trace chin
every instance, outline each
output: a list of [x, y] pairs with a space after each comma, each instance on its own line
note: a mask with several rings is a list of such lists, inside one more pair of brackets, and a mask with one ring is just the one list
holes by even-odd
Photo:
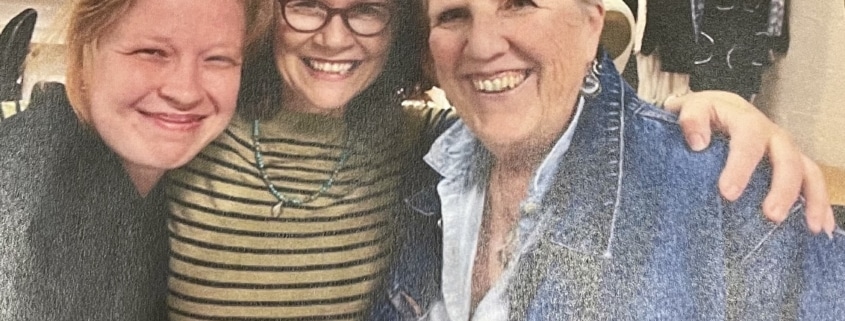
[[316, 110], [323, 114], [329, 114], [342, 113], [345, 106], [351, 100], [339, 100], [337, 101], [328, 101], [316, 104]]
[[492, 151], [507, 152], [518, 152], [537, 149], [542, 143], [538, 142], [538, 137], [529, 132], [525, 132], [517, 130], [502, 131], [506, 128], [498, 128], [489, 130], [491, 131], [481, 132], [476, 135], [485, 147]]
[[148, 168], [160, 170], [165, 171], [173, 170], [183, 166], [190, 162], [193, 158], [180, 158], [176, 159], [170, 158], [165, 159], [154, 159], [144, 160], [141, 164]]
[[146, 168], [166, 171], [178, 168], [185, 165], [189, 162], [199, 153], [199, 149], [191, 148], [189, 149], [152, 149], [145, 151], [138, 151], [130, 153], [126, 153], [126, 155], [120, 155], [124, 160], [129, 162]]
[[346, 106], [352, 98], [348, 98], [343, 97], [335, 98], [327, 97], [330, 99], [322, 99], [311, 101], [313, 108], [313, 110], [309, 112], [320, 114], [327, 115], [343, 114]]

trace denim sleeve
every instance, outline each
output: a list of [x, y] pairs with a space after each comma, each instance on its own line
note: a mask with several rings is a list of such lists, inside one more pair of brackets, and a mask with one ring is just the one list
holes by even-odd
[[[395, 227], [396, 238], [393, 257], [385, 283], [384, 290], [375, 297], [370, 316], [367, 320], [418, 320], [440, 296], [440, 280], [442, 252], [442, 238], [438, 224], [440, 217], [438, 200], [436, 190], [423, 189], [405, 199], [405, 203], [396, 218]], [[428, 182], [436, 182], [437, 177], [422, 179]]]
[[845, 236], [840, 233], [831, 240], [825, 235], [812, 235], [806, 225], [803, 203], [798, 201], [793, 207], [787, 219], [778, 225], [762, 217], [761, 204], [769, 188], [770, 168], [764, 163], [753, 176], [749, 187], [741, 198], [733, 203], [724, 202], [724, 231], [726, 238], [728, 313], [728, 320], [845, 320], [845, 293], [841, 290], [845, 281]]

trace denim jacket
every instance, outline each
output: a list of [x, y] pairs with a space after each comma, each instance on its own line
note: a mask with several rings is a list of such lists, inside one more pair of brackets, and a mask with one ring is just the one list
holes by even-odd
[[[539, 242], [517, 262], [518, 278], [508, 289], [511, 320], [845, 320], [845, 232], [837, 230], [833, 239], [807, 232], [802, 204], [796, 204], [785, 222], [776, 225], [762, 217], [761, 204], [768, 189], [771, 169], [765, 162], [756, 170], [744, 195], [734, 203], [720, 197], [716, 184], [728, 152], [728, 141], [718, 138], [703, 153], [688, 150], [675, 117], [639, 100], [614, 69], [611, 62], [605, 58], [600, 78], [603, 90], [596, 96], [587, 98], [568, 151], [563, 156], [539, 211], [551, 215]], [[416, 211], [402, 223], [403, 239], [388, 281], [388, 293], [375, 306], [373, 320], [415, 320], [423, 318], [433, 302], [441, 300], [440, 279], [442, 248], [438, 219], [440, 208], [436, 185], [430, 184], [406, 201]], [[446, 179], [456, 171], [470, 159], [458, 159], [438, 170]]]

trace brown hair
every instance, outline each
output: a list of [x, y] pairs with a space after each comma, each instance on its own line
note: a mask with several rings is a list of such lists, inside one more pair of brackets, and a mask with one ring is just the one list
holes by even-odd
[[[119, 19], [123, 17], [135, 3], [135, 0], [78, 0], [69, 7], [69, 20], [66, 31], [67, 57], [66, 85], [68, 97], [75, 111], [82, 121], [87, 122], [89, 118], [89, 104], [85, 93], [84, 74], [86, 49], [109, 31]], [[244, 4], [246, 27], [244, 45], [247, 50], [252, 47], [258, 36], [259, 31], [264, 29], [271, 22], [259, 13], [270, 10], [272, 5], [271, 0], [240, 0]]]
[[[396, 5], [396, 12], [391, 22], [392, 42], [384, 68], [372, 84], [351, 100], [346, 107], [344, 116], [351, 127], [350, 132], [356, 136], [353, 141], [360, 141], [366, 146], [366, 140], [392, 139], [398, 136], [395, 131], [403, 127], [399, 107], [402, 99], [418, 91], [426, 85], [422, 81], [421, 54], [424, 50], [426, 33], [422, 25], [423, 15], [416, 0], [392, 0]], [[273, 20], [272, 26], [266, 29], [261, 40], [256, 42], [245, 59], [241, 87], [238, 98], [238, 112], [248, 119], [266, 119], [271, 117], [283, 107], [283, 80], [277, 67], [274, 52], [276, 27], [281, 18], [279, 4], [266, 14]]]

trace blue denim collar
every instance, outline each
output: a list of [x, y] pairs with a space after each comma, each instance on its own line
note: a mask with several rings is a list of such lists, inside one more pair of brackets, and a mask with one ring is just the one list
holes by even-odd
[[585, 101], [583, 97], [579, 97], [572, 120], [564, 133], [540, 165], [529, 188], [527, 199], [523, 202], [523, 206], [530, 204], [543, 204], [543, 199], [554, 182], [554, 178], [559, 169], [559, 166], [565, 154], [568, 150], [570, 146], [581, 115], [584, 108]]
[[[624, 172], [624, 161], [626, 108], [637, 110], [643, 104], [631, 93], [633, 92], [613, 69], [612, 61], [606, 56], [601, 65], [602, 70], [611, 70], [600, 75], [602, 90], [597, 96], [586, 98], [581, 120], [572, 139], [570, 150], [563, 158], [553, 179], [552, 189], [544, 201], [544, 210], [554, 212], [555, 221], [548, 239], [552, 242], [575, 251], [596, 256], [610, 257], [616, 220], [620, 208], [621, 182]], [[576, 189], [568, 181], [588, 181], [594, 184], [582, 184]]]
[[[631, 112], [641, 111], [643, 103], [639, 101], [616, 72], [603, 72], [600, 76], [602, 90], [599, 95], [585, 98], [575, 125], [569, 153], [548, 157], [531, 187], [532, 201], [539, 201], [542, 211], [556, 211], [557, 220], [550, 236], [551, 241], [576, 251], [606, 257], [610, 255], [614, 227], [619, 207], [620, 186], [624, 165], [623, 161], [625, 114], [626, 107]], [[447, 181], [458, 179], [480, 179], [478, 175], [487, 165], [484, 159], [490, 157], [462, 121], [458, 121], [437, 139], [424, 160]], [[417, 194], [408, 201], [413, 207], [419, 206], [418, 211], [428, 214], [439, 212], [440, 203], [431, 201], [437, 198], [433, 187], [419, 194], [430, 194], [426, 197]], [[596, 182], [585, 188], [575, 189], [565, 182], [578, 179]], [[614, 68], [608, 57], [601, 62], [602, 69]], [[541, 186], [552, 186], [546, 194]], [[556, 146], [554, 151], [565, 150]]]

